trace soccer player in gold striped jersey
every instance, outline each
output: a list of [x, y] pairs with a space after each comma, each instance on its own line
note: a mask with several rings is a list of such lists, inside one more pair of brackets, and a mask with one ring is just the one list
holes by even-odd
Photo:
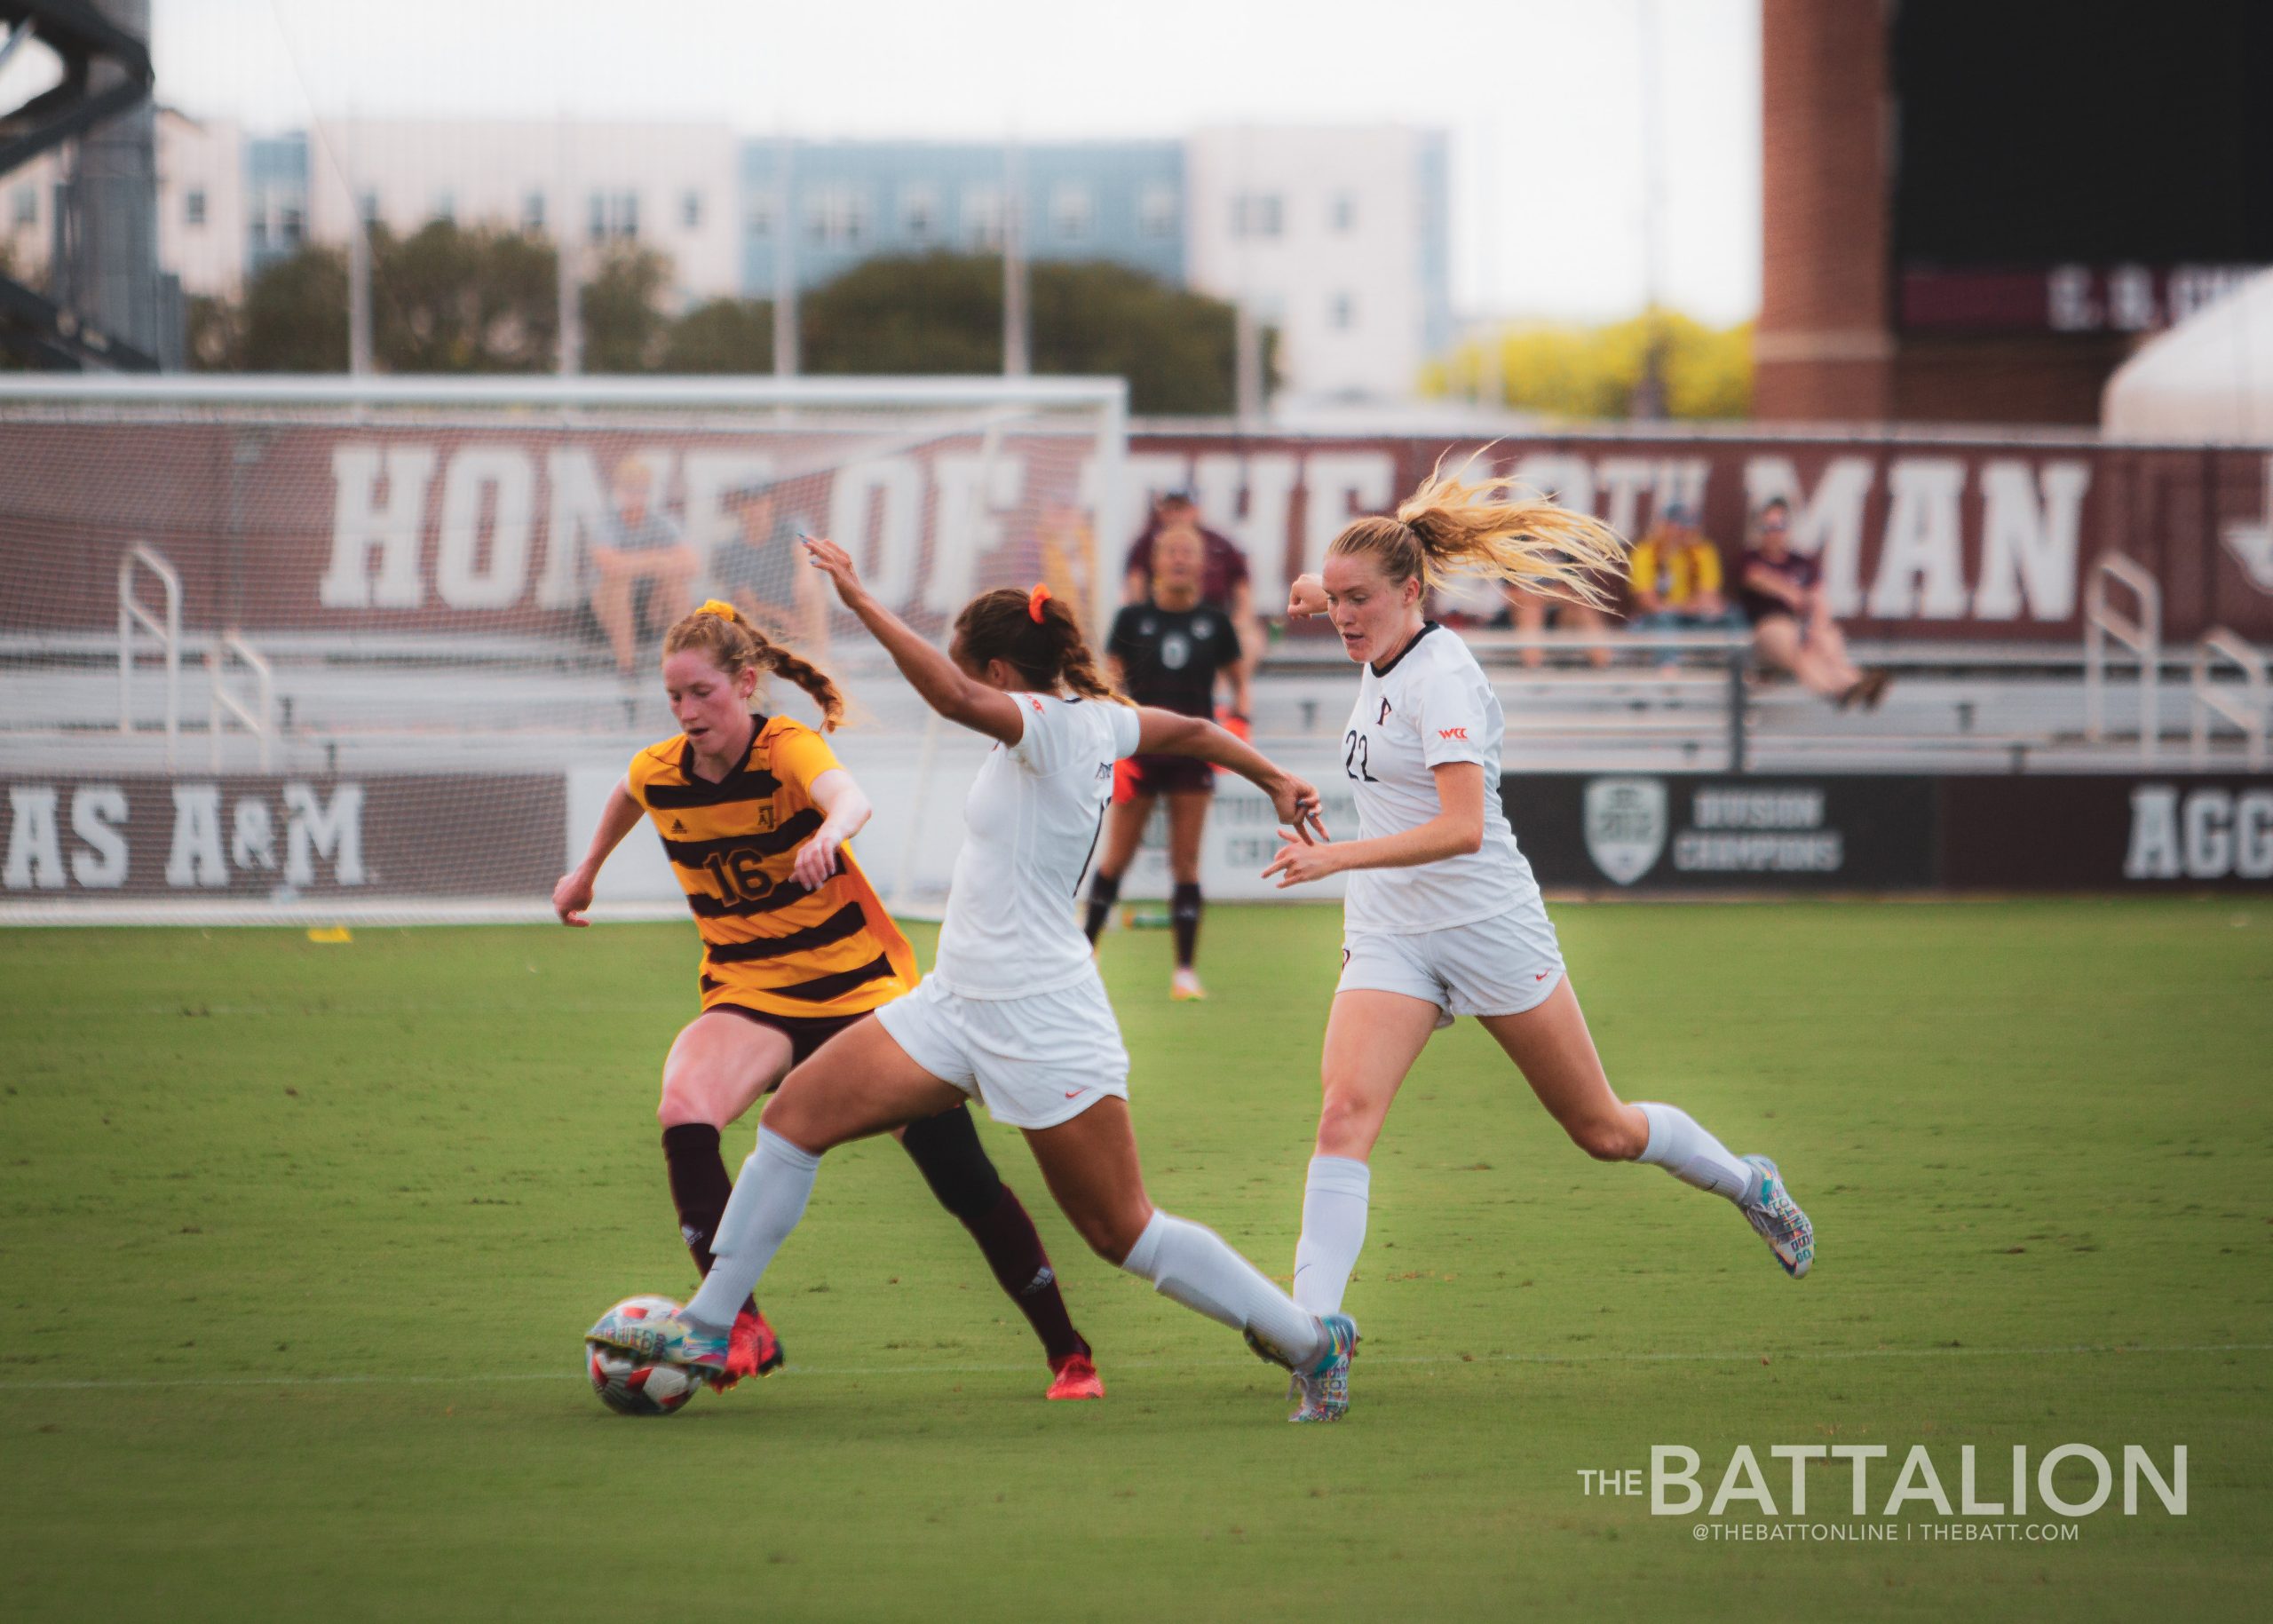
[[[711, 1242], [732, 1188], [720, 1149], [721, 1132], [836, 1033], [915, 986], [920, 978], [911, 947], [878, 899], [847, 844], [870, 817], [870, 804], [820, 733], [791, 718], [751, 714], [760, 670], [772, 670], [807, 691], [832, 730], [842, 717], [842, 699], [826, 675], [743, 622], [732, 606], [714, 599], [672, 627], [664, 642], [663, 677], [682, 734], [640, 751], [610, 798], [584, 861], [558, 883], [553, 902], [564, 923], [584, 925], [600, 865], [643, 816], [655, 827], [703, 940], [698, 1017], [679, 1034], [665, 1063], [660, 1118], [670, 1186], [684, 1239], [701, 1271], [712, 1267]], [[910, 1125], [899, 1137], [939, 1200], [972, 1232], [1002, 1287], [1030, 1320], [1052, 1368], [1051, 1398], [1102, 1398], [1090, 1348], [1073, 1328], [1046, 1253], [1023, 1204], [1001, 1181], [964, 1107]], [[723, 1386], [780, 1364], [780, 1342], [750, 1301], [736, 1319]]]

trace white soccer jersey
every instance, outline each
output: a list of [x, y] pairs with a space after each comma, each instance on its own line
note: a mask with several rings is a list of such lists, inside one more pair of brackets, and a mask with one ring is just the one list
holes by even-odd
[[1367, 663], [1342, 743], [1343, 766], [1351, 787], [1363, 838], [1409, 831], [1437, 817], [1441, 810], [1432, 768], [1451, 762], [1475, 762], [1484, 768], [1485, 830], [1481, 849], [1419, 866], [1352, 871], [1346, 890], [1345, 921], [1350, 931], [1416, 934], [1492, 917], [1538, 895], [1537, 884], [1506, 820], [1499, 794], [1503, 715], [1488, 679], [1460, 637], [1432, 622], [1382, 671]]
[[1095, 849], [1113, 788], [1113, 764], [1136, 751], [1139, 725], [1136, 709], [1116, 703], [1022, 693], [1011, 694], [1025, 713], [1025, 732], [1017, 746], [994, 746], [964, 801], [966, 832], [954, 867], [932, 976], [958, 995], [978, 999], [1019, 998], [1058, 989], [1095, 973], [1091, 950], [1073, 913], [1080, 882]]

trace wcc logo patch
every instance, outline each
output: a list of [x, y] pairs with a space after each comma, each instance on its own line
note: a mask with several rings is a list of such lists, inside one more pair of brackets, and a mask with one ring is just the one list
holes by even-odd
[[1632, 884], [1650, 871], [1662, 852], [1667, 831], [1667, 794], [1663, 780], [1647, 778], [1602, 778], [1588, 782], [1583, 794], [1582, 814], [1584, 837], [1589, 857], [1603, 874], [1620, 886]]

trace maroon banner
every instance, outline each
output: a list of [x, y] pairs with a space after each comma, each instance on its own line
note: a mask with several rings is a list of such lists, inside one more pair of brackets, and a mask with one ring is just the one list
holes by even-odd
[[[1802, 437], [1576, 433], [1498, 441], [1479, 461], [1640, 536], [1675, 503], [1695, 509], [1732, 574], [1760, 506], [1773, 497], [1791, 503], [1795, 547], [1818, 557], [1833, 609], [1854, 636], [1946, 641], [2077, 641], [2090, 565], [2107, 550], [2129, 555], [2163, 582], [2165, 638], [2184, 642], [2219, 624], [2260, 643], [2273, 638], [2273, 456], [2258, 450], [2157, 450], [2112, 447], [2083, 436], [2001, 440], [1903, 436]], [[1390, 509], [1445, 455], [1459, 459], [1479, 448], [1473, 441], [1142, 433], [1132, 440], [1131, 474], [1144, 489], [1192, 489], [1206, 522], [1244, 546], [1255, 574], [1257, 603], [1273, 606], [1292, 574], [1317, 567], [1331, 538], [1351, 516]]]
[[226, 898], [289, 901], [300, 897], [487, 897], [547, 896], [565, 865], [565, 781], [552, 775], [399, 775], [329, 779], [180, 774], [172, 777], [20, 775], [5, 780], [0, 899], [37, 901], [124, 897]]
[[[636, 456], [654, 471], [653, 505], [713, 574], [740, 540], [735, 493], [772, 480], [777, 526], [827, 529], [856, 548], [882, 598], [932, 625], [982, 584], [1059, 575], [1081, 548], [1077, 505], [1099, 474], [1083, 437], [940, 435], [920, 445], [681, 424], [595, 430], [502, 419], [498, 427], [0, 421], [0, 632], [95, 631], [115, 625], [121, 553], [147, 542], [182, 574], [186, 629], [283, 632], [385, 630], [571, 633], [586, 623], [590, 548], [609, 543], [621, 467]], [[2262, 450], [2160, 450], [2107, 446], [2085, 435], [1992, 440], [1901, 435], [1626, 434], [1598, 431], [1501, 440], [1482, 461], [1640, 536], [1675, 502], [1695, 508], [1732, 567], [1760, 504], [1778, 495], [1792, 503], [1795, 545], [1819, 557], [1833, 609], [1856, 635], [1952, 641], [2076, 641], [2090, 563], [2111, 549], [2143, 563], [2163, 584], [2165, 638], [2183, 643], [2215, 624], [2273, 643], [2273, 456]], [[1387, 511], [1442, 457], [1466, 458], [1477, 444], [1435, 438], [1143, 432], [1133, 435], [1119, 511], [1102, 521], [1098, 562], [1116, 574], [1149, 492], [1192, 489], [1205, 521], [1246, 550], [1266, 614], [1352, 515]]]

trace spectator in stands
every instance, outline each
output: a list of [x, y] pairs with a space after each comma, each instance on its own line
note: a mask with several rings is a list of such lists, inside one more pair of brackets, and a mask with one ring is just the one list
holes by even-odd
[[[1599, 635], [1607, 631], [1609, 622], [1603, 610], [1562, 598], [1550, 599], [1510, 583], [1503, 588], [1517, 631], [1526, 637], [1539, 636], [1547, 629], [1549, 611], [1553, 611], [1556, 630]], [[1588, 662], [1596, 668], [1606, 668], [1612, 663], [1612, 651], [1605, 642], [1587, 650]], [[1544, 664], [1545, 649], [1528, 646], [1520, 651], [1519, 659], [1525, 668], [1537, 669]]]
[[1699, 529], [1694, 510], [1678, 502], [1668, 506], [1659, 524], [1635, 545], [1629, 556], [1630, 628], [1648, 631], [1741, 630], [1748, 625], [1744, 617], [1723, 596], [1723, 575], [1719, 549]]
[[1201, 588], [1201, 600], [1221, 606], [1230, 614], [1242, 652], [1235, 672], [1225, 668], [1233, 683], [1243, 687], [1252, 674], [1263, 641], [1255, 615], [1248, 563], [1237, 543], [1202, 525], [1196, 502], [1187, 492], [1170, 492], [1156, 499], [1148, 522], [1130, 547], [1124, 564], [1123, 604], [1143, 604], [1152, 593], [1154, 570], [1152, 550], [1157, 536], [1167, 528], [1195, 528], [1204, 546], [1205, 565]]
[[1884, 669], [1864, 672], [1849, 661], [1842, 633], [1833, 620], [1820, 584], [1818, 560], [1789, 550], [1789, 504], [1778, 497], [1763, 505], [1756, 519], [1754, 546], [1744, 554], [1739, 573], [1739, 598], [1753, 630], [1754, 650], [1764, 664], [1790, 673], [1812, 692], [1831, 699], [1842, 709], [1857, 701], [1875, 709], [1891, 678]]
[[805, 565], [797, 535], [812, 527], [808, 520], [783, 512], [778, 491], [762, 481], [728, 492], [724, 503], [737, 521], [738, 534], [717, 547], [710, 563], [711, 593], [733, 603], [747, 621], [812, 661], [826, 656], [828, 634], [828, 611], [824, 578]]
[[591, 558], [597, 575], [590, 597], [592, 614], [611, 645], [621, 674], [638, 675], [638, 647], [642, 635], [656, 636], [691, 607], [693, 586], [701, 561], [684, 542], [678, 526], [653, 505], [654, 472], [644, 458], [632, 455], [615, 466], [607, 544], [592, 546]]

